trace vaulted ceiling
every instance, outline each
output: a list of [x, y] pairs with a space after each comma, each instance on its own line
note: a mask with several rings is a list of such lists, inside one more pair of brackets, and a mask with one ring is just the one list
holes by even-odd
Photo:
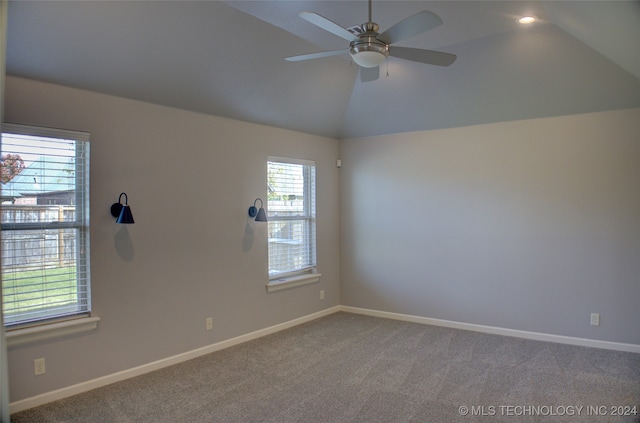
[[[640, 107], [640, 1], [373, 1], [372, 16], [382, 30], [425, 8], [439, 16], [443, 25], [408, 39], [397, 45], [455, 53], [458, 60], [447, 68], [391, 58], [380, 69], [380, 79], [362, 83], [348, 54], [294, 63], [283, 60], [289, 56], [348, 47], [346, 41], [299, 18], [300, 11], [313, 11], [345, 27], [363, 24], [368, 18], [368, 2], [359, 0], [327, 1], [89, 1], [74, 2], [56, 1], [10, 1], [7, 43], [7, 74], [15, 75], [188, 110], [338, 138], [357, 137], [635, 107]], [[516, 22], [522, 15], [535, 15], [538, 21], [526, 26]]]

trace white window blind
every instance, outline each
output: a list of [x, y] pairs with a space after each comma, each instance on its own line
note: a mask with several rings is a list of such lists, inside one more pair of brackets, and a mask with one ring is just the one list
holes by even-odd
[[7, 124], [3, 128], [1, 149], [2, 157], [1, 223], [2, 233], [2, 298], [5, 326], [12, 326], [80, 314], [88, 314], [90, 310], [89, 227], [89, 133]]
[[270, 279], [276, 279], [299, 274], [315, 272], [316, 262], [316, 223], [315, 163], [311, 161], [269, 157], [268, 162], [268, 200], [267, 204], [268, 226], [269, 273]]

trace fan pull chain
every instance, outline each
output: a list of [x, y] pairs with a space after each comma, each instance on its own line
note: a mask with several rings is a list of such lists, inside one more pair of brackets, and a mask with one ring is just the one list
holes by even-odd
[[386, 69], [386, 76], [384, 76], [388, 78], [390, 74], [389, 73], [388, 59], [387, 57], [385, 61]]

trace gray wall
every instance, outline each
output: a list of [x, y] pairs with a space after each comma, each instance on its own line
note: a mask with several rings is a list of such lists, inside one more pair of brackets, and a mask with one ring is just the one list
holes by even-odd
[[[91, 255], [94, 314], [102, 318], [97, 331], [9, 349], [11, 398], [12, 402], [209, 345], [339, 304], [491, 326], [594, 339], [640, 344], [640, 165], [640, 109], [551, 118], [340, 141], [214, 117], [11, 77], [7, 78], [6, 121], [89, 131], [92, 139], [92, 248]], [[266, 192], [266, 157], [270, 155], [316, 160], [318, 168], [318, 264], [323, 276], [320, 283], [270, 294], [264, 292], [267, 273], [266, 228], [246, 218], [246, 208]], [[137, 223], [132, 226], [115, 225], [108, 208], [126, 190]], [[33, 377], [33, 359], [46, 357], [47, 375]], [[601, 327], [589, 326], [590, 312], [601, 312]], [[214, 317], [214, 331], [204, 331], [204, 318]], [[338, 172], [334, 160], [340, 155], [344, 165]], [[327, 299], [319, 301], [318, 289], [325, 289]]]
[[[341, 200], [342, 247], [341, 300], [344, 305], [497, 327], [634, 344], [640, 343], [640, 109], [626, 110], [429, 131], [342, 141]], [[592, 328], [588, 320], [591, 312], [601, 313], [601, 326]]]
[[[23, 79], [8, 77], [6, 97], [6, 121], [91, 132], [91, 259], [94, 314], [101, 318], [97, 331], [9, 349], [11, 402], [182, 353], [312, 313], [339, 304], [339, 250], [337, 140], [193, 113]], [[246, 212], [256, 197], [266, 196], [266, 158], [270, 155], [316, 160], [317, 168], [317, 196], [318, 270], [324, 275], [318, 284], [266, 294], [267, 268], [266, 225], [248, 220]], [[136, 223], [130, 226], [116, 224], [108, 209], [126, 191]], [[47, 374], [33, 377], [33, 359], [46, 357]], [[214, 319], [214, 331], [205, 332], [205, 317]], [[319, 289], [325, 289], [326, 299], [319, 301]]]

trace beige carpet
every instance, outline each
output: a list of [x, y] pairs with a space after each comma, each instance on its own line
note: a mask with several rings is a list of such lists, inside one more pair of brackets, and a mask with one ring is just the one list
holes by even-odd
[[[343, 313], [337, 313], [291, 329], [148, 374], [13, 415], [13, 423], [36, 422], [167, 422], [176, 423], [201, 422], [474, 422], [640, 422], [640, 354], [628, 353], [513, 338]], [[627, 412], [628, 416], [611, 415], [616, 411]]]

